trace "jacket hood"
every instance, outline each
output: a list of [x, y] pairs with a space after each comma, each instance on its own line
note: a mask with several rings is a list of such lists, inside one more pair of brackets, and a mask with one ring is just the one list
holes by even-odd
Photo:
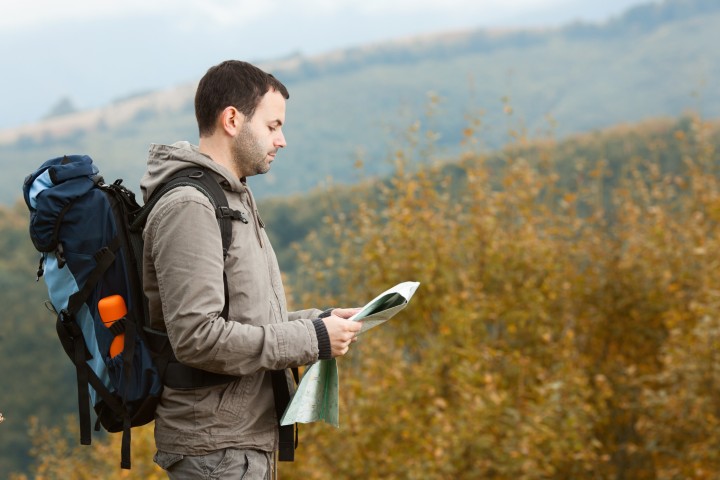
[[140, 186], [143, 199], [145, 203], [155, 190], [164, 183], [176, 172], [185, 168], [195, 166], [201, 166], [216, 173], [226, 181], [226, 188], [232, 191], [240, 192], [246, 189], [243, 183], [231, 172], [223, 166], [215, 162], [207, 155], [200, 152], [198, 147], [186, 141], [182, 141], [170, 145], [152, 144], [149, 150], [147, 166], [147, 170], [141, 179]]

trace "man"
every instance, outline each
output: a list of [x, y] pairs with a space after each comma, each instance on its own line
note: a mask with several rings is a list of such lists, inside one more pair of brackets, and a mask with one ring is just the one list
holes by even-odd
[[[191, 186], [179, 187], [164, 195], [150, 213], [144, 232], [144, 283], [153, 328], [166, 330], [177, 360], [185, 365], [211, 372], [239, 377], [229, 383], [193, 389], [165, 388], [156, 412], [155, 437], [158, 451], [154, 459], [173, 478], [270, 478], [273, 472], [273, 453], [278, 447], [278, 426], [271, 371], [282, 370], [345, 354], [361, 325], [348, 320], [358, 309], [335, 309], [321, 319], [321, 310], [313, 309], [288, 313], [279, 267], [245, 178], [267, 172], [280, 149], [287, 145], [283, 133], [287, 89], [276, 78], [245, 62], [227, 61], [210, 68], [197, 87], [195, 107], [200, 137], [198, 148], [186, 142], [151, 146], [147, 171], [140, 183], [145, 200], [176, 171], [199, 165], [220, 182], [231, 209], [238, 211], [241, 221], [233, 221], [231, 246], [224, 259], [220, 229], [213, 205], [205, 195]], [[221, 316], [228, 298], [227, 318]], [[224, 292], [224, 273], [228, 291]]]

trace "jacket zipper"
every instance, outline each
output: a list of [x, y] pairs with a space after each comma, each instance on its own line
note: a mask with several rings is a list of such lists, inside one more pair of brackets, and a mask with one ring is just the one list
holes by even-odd
[[[282, 304], [278, 290], [274, 282], [273, 273], [269, 251], [265, 248], [265, 261], [267, 268], [272, 290], [275, 297], [277, 307], [280, 315], [279, 319], [281, 323], [283, 318]], [[261, 247], [264, 249], [263, 242], [261, 236], [260, 229], [265, 227], [260, 217], [252, 194], [246, 186], [245, 188], [250, 200], [251, 214], [253, 216], [256, 234]], [[277, 281], [282, 282], [281, 277]]]

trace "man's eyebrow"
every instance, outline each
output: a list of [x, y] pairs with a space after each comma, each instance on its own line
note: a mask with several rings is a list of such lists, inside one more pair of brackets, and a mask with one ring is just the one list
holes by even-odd
[[276, 119], [272, 121], [271, 120], [270, 124], [277, 124], [278, 126], [282, 126], [283, 124], [283, 123], [280, 119]]

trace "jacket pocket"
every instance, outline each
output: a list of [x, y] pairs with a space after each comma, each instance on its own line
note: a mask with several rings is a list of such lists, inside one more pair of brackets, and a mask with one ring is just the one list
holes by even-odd
[[184, 455], [165, 452], [163, 451], [157, 451], [153, 459], [156, 464], [166, 471], [183, 459]]
[[218, 407], [218, 417], [222, 422], [235, 423], [243, 420], [247, 415], [249, 397], [248, 392], [250, 385], [254, 375], [248, 375], [241, 378], [237, 381], [230, 383], [224, 390], [221, 395]]

